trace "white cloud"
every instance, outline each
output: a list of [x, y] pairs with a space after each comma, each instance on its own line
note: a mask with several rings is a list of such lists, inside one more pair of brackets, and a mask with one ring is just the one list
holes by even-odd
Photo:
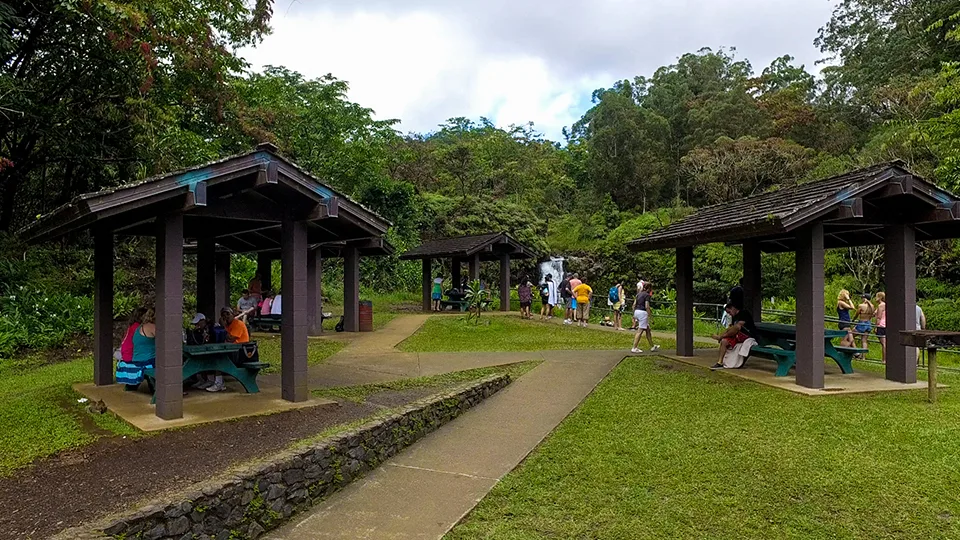
[[428, 131], [452, 116], [487, 117], [499, 125], [531, 121], [551, 138], [560, 140], [560, 130], [578, 119], [594, 89], [609, 85], [617, 79], [650, 74], [660, 66], [673, 63], [679, 55], [705, 47], [736, 46], [740, 57], [750, 58], [757, 72], [778, 56], [790, 53], [811, 70], [819, 55], [812, 44], [817, 28], [827, 22], [831, 7], [829, 0], [600, 0], [588, 1], [490, 0], [485, 1], [393, 0], [344, 1], [283, 0], [274, 7], [273, 32], [258, 48], [242, 52], [255, 68], [268, 64], [287, 66], [311, 78], [330, 73], [350, 83], [350, 99], [376, 110], [378, 118], [398, 118], [404, 131]]

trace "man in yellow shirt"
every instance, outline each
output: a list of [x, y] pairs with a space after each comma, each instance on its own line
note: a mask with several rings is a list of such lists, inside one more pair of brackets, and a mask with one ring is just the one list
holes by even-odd
[[586, 327], [589, 319], [590, 303], [592, 296], [592, 288], [585, 283], [579, 283], [573, 290], [573, 294], [577, 302], [577, 316], [578, 324], [582, 327]]

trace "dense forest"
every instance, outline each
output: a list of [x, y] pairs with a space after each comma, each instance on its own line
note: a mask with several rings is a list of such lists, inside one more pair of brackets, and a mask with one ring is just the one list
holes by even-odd
[[[693, 209], [896, 159], [947, 189], [960, 191], [960, 0], [841, 0], [814, 40], [827, 59], [822, 69], [798, 65], [787, 51], [768, 66], [757, 67], [728, 47], [702, 48], [648, 74], [632, 74], [592, 93], [592, 107], [556, 141], [546, 140], [533, 125], [497, 126], [485, 119], [452, 118], [428, 133], [400, 133], [396, 121], [375, 120], [373, 111], [348, 99], [348, 82], [329, 75], [312, 81], [279, 65], [254, 72], [235, 51], [256, 44], [270, 31], [271, 0], [36, 0], [29, 2], [0, 1], [0, 231], [6, 234], [0, 271], [0, 357], [26, 345], [59, 344], [70, 331], [89, 327], [89, 239], [75, 238], [56, 246], [27, 249], [10, 233], [75, 196], [236, 153], [268, 140], [300, 165], [393, 221], [390, 240], [401, 251], [431, 237], [504, 229], [547, 255], [570, 257], [570, 265], [601, 287], [641, 273], [668, 290], [674, 273], [672, 253], [631, 254], [624, 242], [688, 214]], [[923, 300], [960, 298], [960, 248], [955, 241], [921, 245], [918, 264], [919, 294]], [[828, 299], [837, 289], [874, 290], [883, 283], [877, 247], [828, 254]], [[739, 248], [708, 245], [697, 250], [697, 296], [704, 301], [718, 301], [740, 272]], [[128, 294], [132, 287], [146, 291], [152, 253], [142, 241], [131, 241], [119, 252], [126, 269], [118, 272], [118, 314], [141, 300]], [[420, 268], [394, 259], [364, 262], [364, 285], [380, 289], [416, 289]], [[793, 293], [792, 255], [764, 256], [765, 294], [788, 304]], [[948, 314], [959, 311], [950, 299], [949, 305], [931, 306], [933, 321], [960, 327]], [[50, 335], [49, 342], [36, 343], [35, 333]]]

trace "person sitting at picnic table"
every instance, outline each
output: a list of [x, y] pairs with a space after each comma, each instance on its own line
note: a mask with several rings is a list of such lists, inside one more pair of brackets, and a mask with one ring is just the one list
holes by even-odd
[[871, 302], [869, 293], [862, 294], [862, 302], [857, 308], [856, 314], [857, 322], [855, 328], [856, 333], [860, 336], [861, 344], [861, 348], [868, 349], [868, 337], [872, 328], [871, 321], [875, 314], [875, 307]]
[[731, 323], [724, 333], [717, 335], [711, 337], [719, 342], [719, 358], [717, 363], [711, 368], [716, 369], [723, 369], [723, 360], [728, 350], [756, 335], [756, 328], [752, 314], [747, 309], [741, 309], [732, 303], [728, 303], [725, 307], [725, 311], [730, 317]]
[[281, 292], [277, 290], [277, 294], [273, 298], [271, 305], [271, 315], [278, 316], [282, 314], [282, 299]]
[[273, 298], [268, 290], [263, 293], [263, 298], [258, 305], [258, 313], [260, 317], [266, 316], [270, 316], [272, 312], [272, 308]]
[[837, 316], [840, 322], [838, 324], [838, 329], [844, 330], [851, 326], [851, 310], [855, 309], [849, 291], [845, 289], [839, 291], [837, 299]]
[[156, 360], [156, 348], [155, 339], [156, 335], [155, 314], [154, 309], [148, 309], [143, 315], [142, 322], [133, 333], [132, 342], [133, 348], [131, 362], [122, 361], [118, 363], [116, 378], [118, 383], [124, 384], [127, 391], [136, 391], [145, 377], [144, 370], [153, 368]]
[[[220, 323], [226, 332], [226, 341], [229, 343], [236, 343], [240, 344], [250, 342], [249, 333], [245, 323], [235, 316], [233, 310], [228, 307], [224, 307], [221, 311], [220, 318]], [[215, 378], [214, 383], [205, 389], [210, 392], [218, 392], [226, 389], [222, 375], [218, 374]]]
[[144, 315], [148, 308], [140, 307], [133, 310], [130, 315], [124, 337], [119, 348], [115, 353], [115, 359], [119, 362], [131, 363], [133, 358], [133, 340], [134, 334], [141, 324]]
[[251, 295], [250, 291], [248, 289], [244, 289], [240, 298], [237, 303], [237, 318], [245, 322], [247, 321], [248, 317], [255, 315], [256, 310], [258, 306], [258, 299]]
[[186, 335], [186, 344], [192, 346], [208, 344], [213, 342], [213, 336], [207, 320], [203, 313], [196, 313], [191, 321], [193, 327]]

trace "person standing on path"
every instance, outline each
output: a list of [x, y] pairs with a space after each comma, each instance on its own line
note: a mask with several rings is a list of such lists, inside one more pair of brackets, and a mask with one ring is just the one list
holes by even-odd
[[861, 348], [868, 349], [868, 337], [872, 328], [871, 320], [875, 317], [875, 309], [870, 300], [870, 296], [867, 292], [862, 295], [862, 303], [858, 306], [856, 314], [857, 320], [855, 328], [856, 333], [860, 335]]
[[622, 316], [625, 299], [624, 290], [622, 284], [622, 280], [620, 280], [608, 291], [608, 302], [614, 314], [614, 328], [619, 331], [623, 331], [624, 329], [622, 325]]
[[843, 289], [839, 291], [837, 301], [837, 316], [840, 322], [838, 324], [838, 329], [844, 330], [851, 326], [851, 310], [855, 309], [849, 291]]
[[576, 316], [579, 326], [583, 327], [587, 327], [589, 319], [590, 307], [590, 302], [592, 298], [593, 291], [591, 287], [585, 283], [581, 282], [572, 289], [577, 302]]
[[[553, 309], [557, 302], [557, 288], [554, 282], [551, 274], [547, 274], [541, 291], [542, 300], [541, 317], [540, 321], [547, 319], [552, 319], [553, 315]], [[544, 292], [546, 292], [546, 296], [542, 294]]]
[[886, 337], [886, 313], [885, 292], [878, 292], [876, 298], [877, 298], [876, 319], [877, 321], [876, 334], [881, 345], [882, 363], [885, 364], [886, 356], [886, 346], [887, 342]]
[[570, 308], [572, 301], [572, 289], [570, 285], [570, 276], [568, 273], [559, 284], [559, 297], [560, 303], [564, 312], [564, 319], [563, 324], [571, 324], [572, 320], [572, 316]]
[[525, 275], [520, 280], [518, 287], [518, 295], [520, 304], [521, 318], [526, 319], [532, 318], [530, 311], [532, 303], [532, 285]]
[[649, 319], [651, 311], [652, 288], [649, 283], [645, 283], [644, 288], [638, 295], [633, 305], [634, 311], [634, 318], [638, 326], [633, 343], [632, 353], [640, 353], [644, 352], [638, 347], [641, 337], [645, 332], [651, 353], [661, 348], [653, 343]]
[[566, 324], [571, 324], [574, 322], [578, 322], [577, 313], [578, 304], [575, 291], [576, 287], [582, 284], [582, 282], [579, 278], [577, 273], [573, 273], [569, 282], [571, 292], [570, 307], [568, 310], [570, 322]]
[[443, 277], [442, 275], [438, 275], [433, 281], [431, 297], [433, 302], [433, 311], [439, 312], [441, 310], [440, 307], [442, 297]]

